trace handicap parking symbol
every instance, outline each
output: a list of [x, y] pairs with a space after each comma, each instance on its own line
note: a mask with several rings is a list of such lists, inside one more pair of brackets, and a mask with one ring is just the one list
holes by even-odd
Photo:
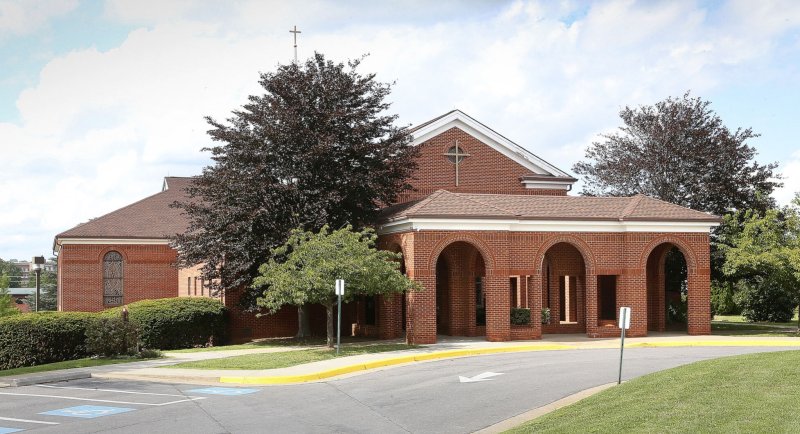
[[78, 406], [38, 413], [40, 414], [91, 419], [116, 414], [132, 411], [135, 409], [128, 408], [86, 405]]
[[22, 429], [10, 428], [4, 427], [0, 427], [0, 434], [8, 434], [23, 431]]
[[237, 388], [215, 387], [207, 387], [209, 388], [194, 389], [187, 391], [190, 393], [218, 395], [231, 396], [236, 396], [254, 393], [260, 390], [259, 389], [245, 388]]

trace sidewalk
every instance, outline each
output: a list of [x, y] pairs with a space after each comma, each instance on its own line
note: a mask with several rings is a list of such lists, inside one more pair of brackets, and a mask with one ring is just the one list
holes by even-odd
[[[301, 350], [309, 347], [288, 347], [219, 351], [206, 351], [186, 353], [166, 352], [166, 358], [139, 362], [88, 368], [82, 368], [13, 377], [0, 377], [0, 382], [12, 385], [23, 385], [88, 377], [202, 384], [289, 384], [315, 381], [392, 366], [449, 358], [515, 352], [549, 351], [587, 349], [619, 348], [619, 338], [591, 339], [583, 335], [567, 334], [563, 335], [546, 335], [542, 340], [528, 341], [489, 342], [481, 338], [464, 338], [440, 336], [440, 342], [408, 350], [343, 357], [284, 368], [264, 370], [235, 370], [163, 369], [159, 367], [190, 361], [204, 360], [250, 354]], [[709, 346], [777, 346], [800, 349], [800, 338], [779, 337], [705, 336], [689, 336], [677, 333], [655, 333], [650, 336], [641, 338], [626, 338], [626, 348], [647, 347]], [[403, 342], [396, 340], [381, 343]]]

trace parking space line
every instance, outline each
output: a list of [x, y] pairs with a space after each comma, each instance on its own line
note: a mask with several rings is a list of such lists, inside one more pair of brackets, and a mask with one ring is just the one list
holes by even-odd
[[124, 401], [110, 400], [86, 398], [52, 395], [36, 394], [14, 393], [0, 392], [0, 395], [19, 396], [39, 397], [46, 398], [61, 399], [82, 401], [97, 402], [134, 405], [155, 406], [162, 406], [174, 404], [182, 402], [188, 402], [205, 399], [205, 397], [190, 397], [186, 399], [178, 400], [165, 403], [148, 403]]
[[[109, 392], [118, 393], [135, 394], [142, 395], [165, 396], [173, 397], [190, 398], [194, 398], [188, 395], [176, 394], [169, 394], [159, 393], [145, 392], [131, 391], [116, 389], [107, 389], [91, 388], [77, 387], [63, 386], [41, 385], [37, 385], [37, 387], [57, 389], [80, 390]], [[201, 397], [194, 397], [197, 398], [203, 398]]]
[[37, 424], [56, 425], [60, 424], [57, 422], [41, 421], [24, 419], [12, 418], [4, 417], [0, 417], [0, 420], [10, 421], [15, 422], [19, 422]]

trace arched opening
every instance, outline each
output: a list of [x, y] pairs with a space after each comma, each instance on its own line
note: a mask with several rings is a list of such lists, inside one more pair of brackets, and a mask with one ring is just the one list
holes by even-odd
[[583, 256], [575, 246], [566, 242], [561, 242], [553, 245], [545, 252], [542, 264], [542, 309], [550, 313], [548, 320], [544, 320], [547, 315], [543, 315], [542, 333], [582, 333], [586, 331], [586, 266]]
[[483, 257], [476, 247], [469, 243], [461, 241], [457, 241], [447, 246], [438, 256], [435, 269], [436, 275], [436, 326], [437, 334], [456, 336], [477, 336], [485, 334], [486, 314], [485, 280], [486, 270], [485, 262]]
[[688, 273], [687, 262], [684, 254], [679, 247], [671, 243], [663, 243], [652, 250], [647, 260], [646, 270], [647, 276], [647, 299], [648, 331], [688, 331]]

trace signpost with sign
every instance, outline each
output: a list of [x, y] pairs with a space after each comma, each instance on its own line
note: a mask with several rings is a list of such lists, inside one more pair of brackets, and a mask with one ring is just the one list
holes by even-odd
[[624, 345], [626, 330], [630, 328], [631, 307], [621, 307], [619, 317], [619, 327], [621, 330], [621, 337], [620, 360], [619, 367], [618, 384], [621, 384], [622, 368]]
[[345, 287], [345, 283], [343, 279], [336, 279], [335, 284], [335, 294], [337, 295], [338, 303], [338, 308], [337, 331], [337, 338], [336, 353], [338, 357], [340, 348], [341, 324], [341, 306], [342, 296], [344, 295]]

